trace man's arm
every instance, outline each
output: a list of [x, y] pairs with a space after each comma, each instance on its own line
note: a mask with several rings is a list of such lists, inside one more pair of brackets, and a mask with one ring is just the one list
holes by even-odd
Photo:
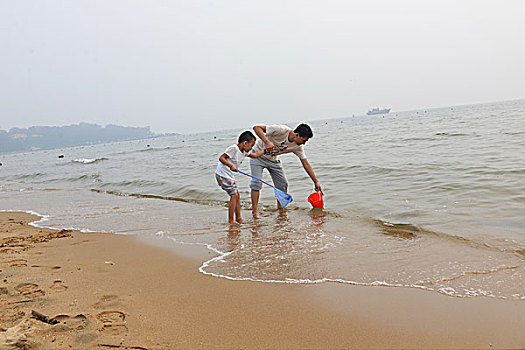
[[274, 151], [274, 145], [266, 136], [266, 126], [262, 125], [257, 125], [253, 127], [253, 129], [256, 134], [264, 143], [266, 147], [267, 152], [271, 152]]
[[306, 158], [302, 159], [300, 159], [301, 163], [302, 163], [303, 167], [314, 183], [315, 187], [315, 190], [318, 191], [322, 192], [322, 189], [320, 184], [318, 180], [312, 167]]

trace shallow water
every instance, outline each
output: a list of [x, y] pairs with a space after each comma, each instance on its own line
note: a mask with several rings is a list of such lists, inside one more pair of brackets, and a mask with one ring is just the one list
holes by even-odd
[[[78, 147], [59, 150], [0, 155], [0, 209], [32, 210], [48, 216], [42, 225], [141, 235], [153, 239], [168, 238], [178, 242], [205, 245], [217, 253], [217, 258], [202, 263], [201, 272], [228, 278], [297, 283], [330, 281], [344, 283], [422, 288], [460, 297], [484, 295], [525, 301], [525, 100], [509, 102], [397, 113], [381, 116], [364, 116], [311, 122], [315, 136], [306, 146], [307, 155], [323, 185], [326, 205], [324, 210], [311, 210], [305, 199], [314, 187], [294, 155], [281, 156], [294, 200], [285, 216], [276, 212], [272, 189], [262, 190], [263, 211], [259, 220], [250, 219], [249, 211], [244, 212], [245, 222], [240, 228], [231, 228], [226, 223], [227, 195], [217, 187], [213, 175], [219, 154], [236, 139], [241, 130], [166, 137], [157, 139]], [[244, 208], [249, 208], [249, 179], [237, 175]], [[249, 171], [249, 163], [246, 159], [240, 170]]]

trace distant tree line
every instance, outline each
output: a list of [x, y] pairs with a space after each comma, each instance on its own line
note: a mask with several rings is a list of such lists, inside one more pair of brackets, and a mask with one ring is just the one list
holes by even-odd
[[96, 124], [81, 123], [77, 125], [61, 126], [35, 126], [27, 128], [13, 128], [8, 131], [0, 130], [0, 152], [8, 152], [25, 151], [41, 149], [50, 149], [73, 146], [127, 140], [131, 140], [156, 137], [157, 135], [151, 132], [149, 127], [129, 127], [114, 125], [110, 124], [104, 127]]

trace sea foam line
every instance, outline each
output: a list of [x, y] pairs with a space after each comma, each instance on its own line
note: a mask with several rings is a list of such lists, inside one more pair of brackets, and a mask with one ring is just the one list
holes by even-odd
[[85, 229], [74, 227], [64, 227], [46, 226], [41, 224], [50, 220], [51, 215], [42, 214], [32, 210], [10, 209], [5, 210], [0, 210], [0, 212], [22, 212], [40, 217], [40, 219], [36, 221], [31, 222], [27, 223], [31, 226], [38, 228], [44, 228], [56, 230], [75, 230], [84, 233], [110, 233], [119, 234], [117, 233], [108, 231], [98, 230], [94, 231], [94, 230]]
[[[203, 262], [198, 271], [205, 275], [237, 281], [247, 281], [267, 283], [300, 284], [315, 284], [327, 282], [337, 283], [360, 286], [371, 286], [398, 287], [413, 288], [431, 291], [435, 291], [435, 289], [421, 285], [415, 284], [392, 284], [384, 281], [364, 282], [360, 282], [341, 279], [324, 278], [315, 280], [287, 278], [283, 280], [266, 280], [249, 277], [235, 277], [209, 272], [204, 269], [213, 262], [222, 260], [235, 251], [223, 252], [217, 249], [210, 244], [193, 242], [182, 242], [171, 236], [166, 236], [163, 231], [158, 231], [155, 235], [167, 238], [180, 245], [186, 245], [203, 246], [217, 254], [217, 256]], [[86, 229], [54, 227], [41, 225], [44, 221], [49, 221], [50, 215], [41, 214], [32, 210], [0, 210], [0, 212], [24, 212], [33, 215], [40, 216], [39, 220], [29, 223], [29, 225], [39, 228], [47, 228], [57, 230], [65, 229], [76, 230], [85, 233], [97, 233], [95, 232], [118, 234], [114, 232], [98, 230], [94, 231]], [[456, 292], [453, 288], [441, 288], [436, 291], [441, 294], [463, 298], [470, 297], [466, 289], [466, 295], [453, 295], [453, 291]], [[484, 293], [475, 293], [478, 295], [503, 299], [508, 299], [505, 297], [497, 297], [492, 294], [488, 295]], [[479, 289], [478, 292], [484, 292]], [[244, 248], [243, 244], [240, 249]], [[525, 297], [520, 298], [525, 300]]]
[[[420, 285], [413, 284], [409, 285], [399, 284], [392, 284], [382, 281], [376, 281], [368, 283], [363, 282], [359, 282], [341, 279], [324, 278], [315, 280], [307, 279], [303, 279], [287, 278], [283, 280], [266, 280], [249, 277], [234, 277], [226, 275], [214, 273], [205, 270], [210, 264], [216, 261], [225, 260], [223, 259], [235, 251], [223, 252], [217, 249], [210, 244], [205, 243], [187, 242], [180, 241], [173, 237], [165, 235], [163, 231], [160, 231], [155, 234], [169, 239], [178, 244], [185, 245], [203, 246], [219, 255], [203, 262], [201, 266], [198, 269], [202, 274], [225, 279], [239, 281], [247, 281], [269, 283], [301, 284], [315, 284], [327, 282], [339, 283], [360, 286], [374, 286], [397, 287], [408, 287], [433, 291], [434, 289]], [[241, 250], [245, 245], [241, 245]]]

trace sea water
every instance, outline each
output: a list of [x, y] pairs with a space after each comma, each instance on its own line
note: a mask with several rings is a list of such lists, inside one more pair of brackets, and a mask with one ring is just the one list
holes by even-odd
[[[294, 201], [284, 215], [276, 211], [273, 189], [264, 187], [261, 194], [261, 215], [256, 221], [250, 216], [250, 179], [238, 173], [237, 178], [245, 221], [239, 228], [227, 225], [227, 194], [217, 186], [214, 175], [219, 156], [246, 129], [231, 130], [22, 153], [0, 154], [0, 210], [30, 210], [46, 216], [37, 225], [138, 235], [161, 243], [172, 242], [203, 245], [213, 252], [213, 258], [202, 261], [201, 273], [232, 279], [284, 283], [343, 283], [374, 286], [414, 287], [458, 297], [486, 296], [525, 301], [525, 100], [505, 102], [323, 120], [311, 122], [315, 137], [306, 143], [306, 153], [324, 189], [325, 209], [311, 209], [305, 198], [313, 191], [313, 184], [293, 153], [280, 157]], [[239, 169], [249, 172], [248, 158]], [[272, 181], [266, 172], [263, 180]]]

